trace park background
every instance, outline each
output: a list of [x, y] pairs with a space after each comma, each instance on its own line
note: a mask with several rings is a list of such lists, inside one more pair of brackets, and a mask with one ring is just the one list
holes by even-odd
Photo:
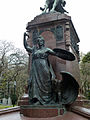
[[[33, 19], [34, 19], [34, 17], [41, 14], [40, 7], [44, 7], [45, 1], [46, 0], [39, 0], [35, 1], [29, 0], [0, 0], [0, 99], [4, 98], [9, 99], [10, 96], [12, 100], [13, 103], [16, 104], [18, 104], [14, 102], [17, 101], [23, 94], [25, 90], [25, 85], [27, 84], [28, 74], [28, 56], [23, 46], [23, 34], [26, 30], [26, 24]], [[73, 1], [67, 0], [66, 1], [67, 3], [65, 9], [70, 13], [67, 15], [71, 16], [71, 18], [72, 20], [78, 35], [80, 39], [80, 44], [79, 42], [80, 50], [80, 55], [81, 61], [78, 63], [80, 63], [81, 83], [82, 92], [86, 97], [86, 99], [90, 99], [90, 40], [89, 30], [90, 22], [90, 16], [89, 12], [90, 6], [89, 8], [90, 2], [89, 0], [84, 1], [78, 0]]]

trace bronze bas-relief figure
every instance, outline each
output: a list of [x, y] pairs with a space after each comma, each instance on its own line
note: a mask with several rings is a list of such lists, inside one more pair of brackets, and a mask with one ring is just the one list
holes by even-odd
[[[69, 92], [64, 90], [65, 92], [61, 95], [60, 91], [61, 92], [60, 88], [58, 88], [56, 94], [55, 92], [52, 87], [53, 87], [53, 81], [55, 81], [56, 77], [53, 70], [52, 66], [49, 61], [48, 58], [49, 55], [53, 55], [63, 59], [72, 61], [75, 60], [75, 56], [71, 53], [65, 50], [59, 49], [56, 48], [52, 50], [52, 49], [45, 47], [45, 42], [43, 37], [42, 36], [38, 36], [37, 39], [37, 45], [35, 45], [32, 47], [29, 46], [26, 41], [29, 36], [25, 33], [24, 34], [24, 46], [26, 50], [30, 53], [32, 53], [32, 62], [31, 66], [30, 77], [28, 83], [29, 99], [30, 104], [33, 105], [47, 105], [56, 104], [56, 102], [60, 103], [62, 98], [64, 102], [64, 104], [66, 100], [67, 104], [69, 100], [69, 102], [73, 101], [73, 98], [68, 99], [71, 96], [67, 96]], [[77, 84], [72, 76], [65, 72], [61, 72], [64, 74], [62, 74], [63, 76], [64, 80], [62, 81], [60, 86], [66, 87], [67, 85], [67, 80], [71, 78], [71, 84], [73, 83]], [[75, 92], [78, 91], [78, 88], [75, 88]], [[69, 84], [69, 87], [67, 88], [71, 89], [69, 88], [73, 89]], [[59, 98], [57, 99], [57, 94]], [[66, 76], [67, 74], [67, 78], [65, 76]], [[77, 95], [74, 98], [75, 99]], [[60, 102], [59, 100], [60, 97]], [[56, 85], [55, 87], [57, 87]]]
[[40, 7], [40, 9], [44, 12], [42, 13], [46, 13], [48, 9], [49, 12], [54, 12], [57, 11], [55, 12], [66, 13], [64, 12], [69, 13], [62, 7], [65, 7], [66, 3], [66, 1], [64, 0], [46, 0], [44, 7], [45, 8]]

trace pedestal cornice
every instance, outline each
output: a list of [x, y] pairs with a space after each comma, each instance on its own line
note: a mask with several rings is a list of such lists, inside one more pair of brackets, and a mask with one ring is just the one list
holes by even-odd
[[48, 13], [39, 15], [34, 18], [35, 19], [30, 22], [28, 22], [26, 29], [29, 30], [35, 27], [42, 26], [40, 25], [45, 25], [49, 23], [49, 24], [56, 21], [64, 21], [71, 20], [71, 17], [65, 14], [61, 14], [58, 12], [54, 12], [56, 13]]

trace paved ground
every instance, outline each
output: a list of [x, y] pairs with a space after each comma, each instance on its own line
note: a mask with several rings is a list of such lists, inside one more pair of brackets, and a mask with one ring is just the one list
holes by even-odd
[[30, 118], [22, 117], [22, 120], [89, 120], [87, 119], [86, 119], [78, 115], [71, 112], [66, 113], [64, 116], [52, 117], [54, 118]]
[[60, 116], [51, 118], [40, 118], [42, 119], [38, 118], [34, 119], [36, 118], [29, 118], [21, 116], [20, 116], [19, 112], [14, 112], [9, 114], [0, 115], [0, 120], [89, 120], [87, 119], [86, 119], [78, 115], [71, 112], [67, 112], [64, 116]]
[[11, 113], [2, 115], [0, 115], [0, 120], [21, 120], [19, 112], [15, 112]]

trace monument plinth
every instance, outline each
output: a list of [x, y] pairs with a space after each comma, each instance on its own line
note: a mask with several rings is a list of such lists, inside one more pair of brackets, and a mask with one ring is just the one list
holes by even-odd
[[[45, 46], [46, 46], [53, 49], [54, 48], [61, 48], [67, 50], [71, 52], [75, 55], [76, 59], [75, 61], [68, 61], [64, 60], [54, 57], [50, 57], [50, 60], [54, 70], [57, 77], [57, 79], [61, 79], [60, 71], [66, 71], [72, 73], [72, 74], [79, 83], [80, 78], [79, 73], [78, 60], [79, 62], [79, 49], [78, 44], [80, 41], [77, 34], [71, 19], [71, 17], [65, 14], [61, 14], [58, 12], [54, 12], [56, 13], [50, 13], [42, 14], [38, 16], [36, 16], [30, 23], [29, 21], [26, 28], [29, 34], [30, 38], [28, 40], [29, 45], [31, 46], [35, 44], [36, 42], [35, 40], [34, 42], [34, 37], [38, 34], [43, 36], [45, 40]], [[30, 58], [30, 62], [31, 64], [31, 60]]]

